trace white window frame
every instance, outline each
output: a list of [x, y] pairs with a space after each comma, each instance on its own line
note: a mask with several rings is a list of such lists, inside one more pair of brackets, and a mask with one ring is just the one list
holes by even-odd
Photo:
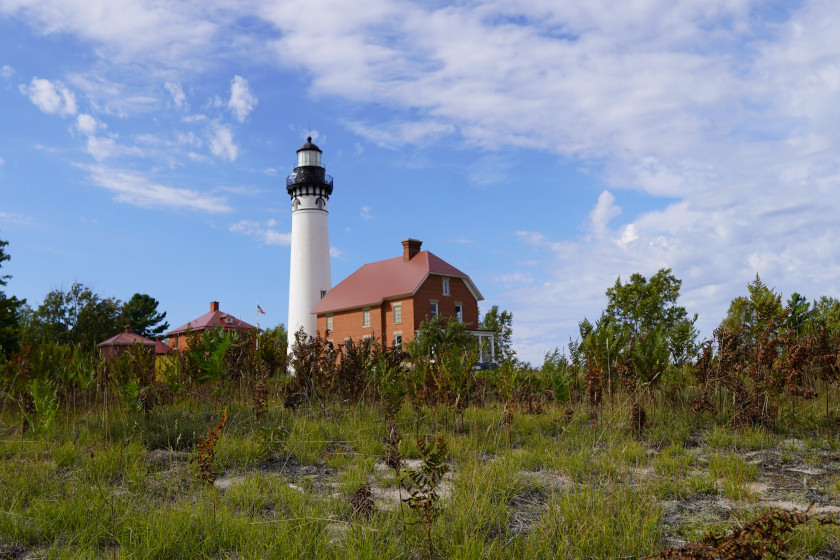
[[396, 348], [401, 348], [402, 340], [402, 331], [394, 331], [393, 334], [393, 340], [394, 346], [398, 347]]
[[439, 316], [440, 312], [439, 307], [439, 302], [436, 300], [430, 300], [430, 305], [429, 316], [433, 319]]
[[393, 315], [394, 319], [393, 320], [394, 324], [402, 324], [402, 315], [401, 310], [402, 306], [400, 302], [393, 305]]
[[333, 331], [333, 314], [329, 312], [326, 316], [326, 330], [329, 331]]
[[463, 322], [463, 305], [461, 302], [457, 302], [454, 304], [455, 308], [455, 314], [457, 318], [458, 322]]
[[365, 307], [367, 308], [363, 308], [363, 327], [370, 327], [370, 307]]
[[442, 295], [445, 296], [449, 296], [451, 295], [450, 286], [450, 278], [446, 277], [442, 277]]

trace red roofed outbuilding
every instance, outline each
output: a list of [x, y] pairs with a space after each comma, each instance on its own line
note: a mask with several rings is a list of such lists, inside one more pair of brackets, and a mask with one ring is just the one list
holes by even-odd
[[187, 331], [194, 333], [200, 332], [214, 328], [220, 327], [226, 330], [237, 330], [246, 331], [258, 328], [220, 310], [218, 301], [213, 301], [210, 305], [210, 311], [199, 317], [165, 334], [168, 339], [168, 344], [172, 349], [182, 351], [188, 349], [188, 341], [186, 335]]
[[476, 329], [479, 321], [478, 302], [484, 299], [468, 275], [428, 251], [420, 251], [422, 241], [407, 238], [403, 243], [403, 256], [366, 264], [330, 290], [312, 311], [317, 317], [317, 329], [336, 345], [342, 344], [349, 338], [356, 340], [375, 336], [387, 345], [412, 340], [422, 321], [433, 316], [454, 317]]
[[98, 344], [97, 347], [100, 348], [102, 355], [107, 361], [112, 361], [123, 355], [128, 348], [134, 345], [140, 345], [151, 355], [155, 354], [156, 341], [145, 338], [138, 334], [132, 333], [129, 325], [125, 325], [124, 331]]

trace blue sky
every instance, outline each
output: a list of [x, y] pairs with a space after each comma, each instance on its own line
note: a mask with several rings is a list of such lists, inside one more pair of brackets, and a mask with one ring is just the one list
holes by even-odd
[[486, 298], [481, 308], [497, 305], [514, 313], [514, 342], [522, 358], [541, 364], [543, 353], [568, 342], [582, 317], [598, 317], [614, 279], [670, 267], [684, 283], [682, 301], [707, 337], [756, 273], [782, 293], [837, 297], [840, 254], [840, 44], [836, 39], [840, 9], [837, 2], [664, 1], [518, 2], [507, 0], [417, 3], [399, 0], [332, 1], [148, 2], [137, 0], [0, 0], [0, 238], [9, 241], [8, 291], [37, 306], [48, 291], [81, 281], [101, 294], [126, 300], [137, 291], [157, 297], [173, 328], [203, 314], [215, 298], [224, 310], [253, 322], [257, 301], [267, 312], [262, 327], [286, 322], [289, 263], [290, 204], [283, 182], [310, 130], [337, 185], [329, 205], [334, 284], [364, 263], [401, 254], [400, 241], [408, 236], [470, 275]]

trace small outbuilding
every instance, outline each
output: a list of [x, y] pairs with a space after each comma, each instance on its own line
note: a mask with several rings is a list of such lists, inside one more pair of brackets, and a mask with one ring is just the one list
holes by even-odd
[[188, 331], [192, 333], [197, 333], [219, 327], [228, 330], [248, 331], [258, 329], [256, 327], [220, 310], [218, 301], [213, 301], [210, 305], [210, 311], [191, 321], [165, 334], [168, 346], [173, 350], [182, 351], [188, 349], [189, 343], [186, 335]]
[[139, 344], [151, 356], [156, 355], [156, 341], [144, 337], [131, 331], [130, 325], [125, 325], [124, 331], [102, 342], [97, 345], [100, 349], [103, 356], [107, 361], [112, 362], [124, 354], [128, 348]]

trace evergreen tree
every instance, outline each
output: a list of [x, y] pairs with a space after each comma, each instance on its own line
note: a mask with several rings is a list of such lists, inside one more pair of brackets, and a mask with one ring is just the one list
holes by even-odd
[[[0, 290], [0, 354], [9, 354], [17, 350], [19, 346], [21, 330], [21, 310], [25, 303], [25, 300], [20, 300], [13, 296], [9, 298], [4, 291]], [[7, 241], [0, 240], [0, 268], [3, 262], [10, 260], [10, 256], [6, 253], [4, 248], [8, 245]], [[10, 275], [0, 275], [0, 287], [6, 287]]]
[[151, 339], [161, 335], [169, 329], [169, 323], [164, 321], [167, 312], [158, 313], [158, 308], [159, 302], [154, 298], [146, 294], [135, 293], [128, 302], [125, 303], [122, 308], [122, 321], [126, 324], [130, 325], [132, 332]]

